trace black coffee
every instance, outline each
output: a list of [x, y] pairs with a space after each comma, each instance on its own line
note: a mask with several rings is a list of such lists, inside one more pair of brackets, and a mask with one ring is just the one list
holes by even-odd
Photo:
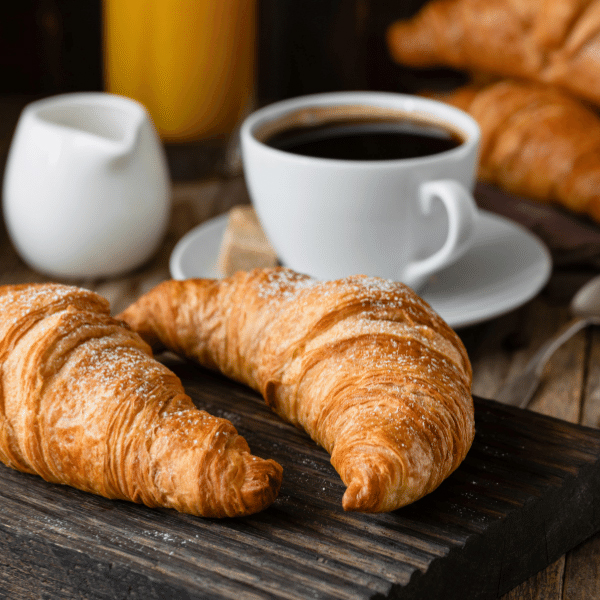
[[349, 119], [312, 126], [294, 126], [274, 134], [265, 140], [266, 145], [291, 153], [314, 157], [347, 160], [371, 160], [375, 161], [414, 158], [438, 154], [456, 148], [465, 141], [456, 133], [437, 125], [406, 120], [364, 120]]

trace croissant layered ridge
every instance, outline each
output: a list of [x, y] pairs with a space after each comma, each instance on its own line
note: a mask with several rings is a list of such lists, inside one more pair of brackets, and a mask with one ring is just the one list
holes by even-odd
[[262, 394], [267, 404], [282, 418], [305, 431], [331, 454], [331, 461], [347, 488], [342, 501], [345, 510], [377, 512], [394, 510], [417, 499], [436, 488], [462, 462], [474, 437], [474, 414], [470, 389], [472, 373], [467, 354], [457, 334], [420, 298], [403, 284], [372, 277], [358, 276], [330, 282], [317, 281], [282, 267], [238, 273], [222, 280], [202, 279], [163, 282], [118, 316], [157, 348], [165, 347], [250, 386]]
[[110, 317], [109, 303], [95, 293], [75, 287], [52, 284], [0, 286], [0, 460], [14, 469], [38, 475], [50, 482], [64, 484], [113, 499], [124, 499], [154, 507], [166, 507], [200, 516], [215, 517], [246, 515], [263, 509], [275, 499], [281, 480], [281, 467], [273, 461], [252, 456], [246, 442], [229, 422], [196, 408], [174, 373], [153, 358], [150, 346], [124, 324]]

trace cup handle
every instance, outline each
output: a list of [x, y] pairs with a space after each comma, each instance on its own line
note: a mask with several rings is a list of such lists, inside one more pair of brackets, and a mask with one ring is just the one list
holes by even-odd
[[448, 215], [448, 230], [447, 237], [442, 247], [432, 255], [424, 259], [412, 262], [406, 267], [401, 281], [412, 287], [420, 287], [429, 275], [454, 262], [470, 247], [473, 237], [478, 213], [476, 204], [471, 193], [461, 184], [454, 180], [447, 179], [426, 182], [421, 185], [419, 192], [419, 202], [421, 211], [424, 216], [430, 214], [433, 200], [438, 199], [442, 201]]

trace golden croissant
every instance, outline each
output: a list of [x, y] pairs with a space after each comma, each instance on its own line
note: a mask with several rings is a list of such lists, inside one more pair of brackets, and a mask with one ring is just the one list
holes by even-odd
[[109, 303], [97, 294], [70, 286], [33, 284], [0, 287], [0, 460], [18, 471], [37, 474], [50, 482], [65, 484], [106, 497], [171, 508], [201, 516], [218, 517], [250, 514], [267, 507], [276, 497], [281, 480], [281, 467], [272, 460], [263, 460], [251, 455], [247, 444], [230, 422], [195, 408], [176, 375], [153, 358], [151, 349], [135, 332], [109, 316]]
[[472, 371], [465, 349], [455, 332], [419, 297], [403, 284], [372, 277], [356, 276], [336, 281], [320, 282], [282, 267], [240, 272], [223, 280], [202, 279], [163, 282], [119, 315], [156, 348], [163, 346], [250, 386], [262, 394], [267, 404], [282, 418], [304, 430], [331, 454], [331, 462], [347, 487], [343, 499], [343, 509], [370, 512], [390, 511], [409, 503], [434, 490], [462, 461], [474, 439], [474, 412], [470, 390]]
[[416, 67], [445, 66], [508, 77], [522, 78], [557, 85], [580, 97], [600, 104], [600, 0], [434, 0], [425, 5], [414, 17], [393, 23], [387, 33], [388, 46], [393, 59], [402, 64]]
[[511, 192], [542, 201], [555, 202], [572, 211], [586, 215], [600, 222], [600, 117], [580, 101], [551, 86], [511, 80], [504, 80], [482, 87], [466, 87], [449, 94], [434, 96], [470, 113], [481, 126], [480, 178], [498, 185]]

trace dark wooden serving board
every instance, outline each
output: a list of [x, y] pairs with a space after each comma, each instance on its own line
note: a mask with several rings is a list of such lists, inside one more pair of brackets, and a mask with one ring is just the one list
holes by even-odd
[[170, 598], [300, 599], [429, 598], [495, 598], [552, 562], [600, 528], [600, 432], [476, 398], [477, 437], [465, 462], [438, 490], [413, 505], [385, 515], [345, 514], [340, 505], [344, 487], [328, 461], [328, 455], [303, 433], [280, 421], [255, 393], [220, 376], [182, 363], [169, 361], [198, 405], [217, 415], [229, 418], [247, 439], [255, 455], [276, 458], [284, 467], [284, 482], [279, 499], [267, 511], [249, 518], [212, 520], [101, 498], [0, 467], [0, 597], [15, 600], [35, 598], [63, 598], [164, 600]]

